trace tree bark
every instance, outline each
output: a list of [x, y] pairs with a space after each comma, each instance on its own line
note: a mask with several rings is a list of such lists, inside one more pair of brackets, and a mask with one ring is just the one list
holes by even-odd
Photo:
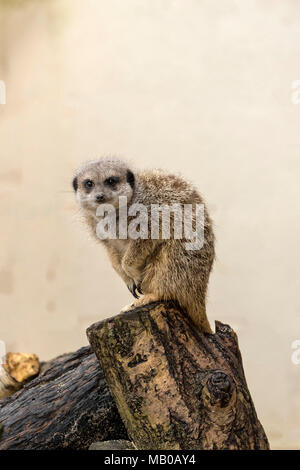
[[110, 394], [99, 363], [89, 347], [85, 347], [74, 353], [64, 355], [41, 365], [42, 373], [22, 389], [10, 397], [0, 401], [0, 422], [3, 426], [0, 442], [0, 450], [11, 449], [35, 450], [42, 449], [87, 449], [92, 442], [116, 439], [127, 439], [127, 434], [114, 402]]
[[115, 401], [130, 438], [138, 449], [194, 449], [269, 449], [268, 440], [258, 419], [246, 382], [236, 334], [228, 325], [216, 322], [216, 334], [204, 334], [196, 330], [173, 302], [156, 302], [92, 325], [87, 331], [90, 343], [100, 362], [112, 395]]

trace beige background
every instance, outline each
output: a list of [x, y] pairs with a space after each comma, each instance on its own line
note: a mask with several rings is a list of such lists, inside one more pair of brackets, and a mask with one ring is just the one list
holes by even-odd
[[16, 1], [0, 0], [0, 77], [7, 85], [7, 105], [0, 105], [0, 338], [6, 342], [8, 350], [34, 352], [43, 360], [87, 344], [85, 328], [95, 321], [117, 313], [130, 299], [130, 294], [110, 266], [104, 251], [91, 240], [76, 216], [76, 206], [70, 184], [73, 170], [83, 161], [107, 154], [116, 154], [127, 158], [139, 168], [157, 166], [180, 172], [197, 184], [207, 201], [215, 223], [218, 257], [210, 283], [208, 312], [211, 321], [217, 319], [231, 324], [238, 333], [248, 382], [257, 410], [273, 448], [300, 448], [300, 367], [291, 362], [291, 341], [300, 338], [299, 236], [300, 232], [299, 185], [300, 106], [291, 102], [291, 82], [300, 78], [300, 3], [293, 0], [73, 0]]

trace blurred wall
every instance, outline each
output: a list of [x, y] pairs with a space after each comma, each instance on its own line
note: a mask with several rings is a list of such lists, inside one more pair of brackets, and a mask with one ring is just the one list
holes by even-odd
[[186, 0], [24, 0], [0, 1], [0, 79], [5, 81], [7, 89], [6, 105], [0, 105], [0, 339], [5, 341], [8, 350], [34, 352], [43, 360], [87, 344], [85, 330], [91, 323], [115, 314], [130, 301], [130, 294], [110, 266], [105, 253], [90, 237], [80, 221], [70, 184], [73, 170], [83, 161], [107, 154], [123, 156], [138, 167], [158, 167], [180, 172], [196, 184], [205, 197], [215, 222], [218, 258], [210, 282], [208, 312], [211, 322], [216, 319], [229, 323], [238, 333], [248, 382], [257, 410], [273, 448], [300, 448], [300, 367], [291, 362], [291, 342], [300, 338], [299, 236], [300, 232], [299, 186], [300, 107], [291, 102], [291, 82], [299, 77], [300, 3], [292, 0]]

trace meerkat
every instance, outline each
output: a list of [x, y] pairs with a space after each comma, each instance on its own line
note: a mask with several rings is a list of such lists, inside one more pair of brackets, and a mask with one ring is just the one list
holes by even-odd
[[[179, 176], [158, 170], [148, 171], [134, 171], [122, 160], [110, 157], [88, 162], [80, 167], [74, 175], [73, 186], [83, 216], [93, 235], [106, 247], [112, 266], [124, 281], [131, 292], [137, 300], [121, 310], [125, 311], [151, 302], [171, 300], [177, 301], [183, 311], [202, 332], [212, 333], [206, 314], [206, 294], [209, 277], [215, 256], [213, 225], [202, 197], [192, 185]], [[119, 200], [121, 196], [126, 198], [129, 209], [134, 204], [141, 204], [149, 209], [155, 204], [178, 204], [182, 206], [189, 203], [193, 207], [197, 204], [204, 205], [203, 247], [196, 250], [186, 250], [185, 239], [176, 239], [171, 231], [170, 239], [163, 239], [160, 230], [158, 238], [136, 239], [117, 237], [113, 239], [99, 240], [97, 233], [97, 226], [99, 219], [96, 212], [101, 204], [110, 204], [115, 208], [118, 216]]]

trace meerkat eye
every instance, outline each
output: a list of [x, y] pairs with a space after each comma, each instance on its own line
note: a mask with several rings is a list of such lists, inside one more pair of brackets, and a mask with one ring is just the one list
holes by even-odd
[[94, 187], [94, 182], [92, 180], [88, 179], [89, 180], [85, 180], [83, 184], [86, 189], [90, 189]]
[[104, 182], [106, 185], [111, 186], [113, 187], [114, 186], [119, 182], [119, 178], [117, 177], [111, 177], [107, 178]]

